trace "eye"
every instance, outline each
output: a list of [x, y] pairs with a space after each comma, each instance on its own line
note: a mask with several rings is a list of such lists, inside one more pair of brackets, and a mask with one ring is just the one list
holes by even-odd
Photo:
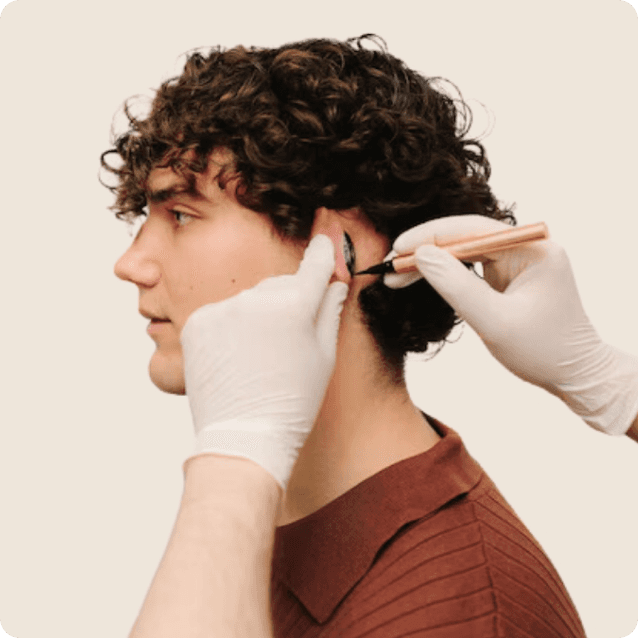
[[172, 210], [168, 211], [174, 216], [178, 226], [182, 227], [188, 224], [194, 217], [186, 213], [176, 210]]

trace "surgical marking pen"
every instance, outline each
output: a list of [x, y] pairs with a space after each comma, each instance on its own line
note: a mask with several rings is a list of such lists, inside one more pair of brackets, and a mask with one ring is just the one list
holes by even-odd
[[[446, 239], [434, 239], [434, 244], [445, 249], [458, 259], [462, 261], [479, 261], [478, 258], [530, 242], [549, 238], [549, 232], [546, 223], [540, 222], [519, 227], [481, 234], [474, 234]], [[402, 273], [406, 272], [417, 271], [415, 252], [399, 255], [392, 259], [375, 265], [363, 271], [355, 273], [356, 275], [371, 274]], [[424, 246], [433, 242], [425, 242]]]

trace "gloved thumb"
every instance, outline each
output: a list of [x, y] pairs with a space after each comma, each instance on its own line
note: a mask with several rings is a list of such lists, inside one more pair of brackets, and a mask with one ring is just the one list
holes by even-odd
[[347, 297], [349, 289], [348, 285], [340, 280], [331, 284], [326, 291], [317, 315], [316, 326], [316, 331], [318, 342], [323, 353], [330, 359], [334, 359], [336, 355], [336, 347], [342, 309], [344, 302]]
[[499, 304], [503, 304], [502, 295], [496, 291], [486, 282], [470, 271], [457, 259], [445, 250], [433, 245], [426, 245], [418, 248], [415, 254], [417, 267], [422, 275], [443, 298], [449, 303], [459, 316], [463, 319], [480, 335], [489, 333], [491, 326], [498, 322], [499, 312]]

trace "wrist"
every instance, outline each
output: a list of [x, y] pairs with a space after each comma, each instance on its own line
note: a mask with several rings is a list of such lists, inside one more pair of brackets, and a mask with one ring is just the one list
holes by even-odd
[[300, 427], [300, 423], [293, 423], [294, 427], [282, 427], [282, 424], [287, 424], [287, 416], [284, 411], [275, 417], [271, 416], [267, 417], [245, 417], [214, 422], [199, 430], [195, 442], [194, 455], [205, 454], [212, 454], [249, 460], [259, 466], [275, 480], [284, 491], [310, 427]]
[[611, 435], [623, 435], [630, 429], [638, 411], [638, 358], [607, 344], [602, 344], [597, 362], [590, 364], [581, 376], [568, 383], [563, 384], [557, 394], [568, 406], [575, 413], [593, 428]]
[[204, 453], [189, 457], [183, 465], [184, 479], [184, 489], [182, 499], [182, 507], [194, 506], [199, 509], [217, 513], [225, 519], [230, 517], [240, 523], [265, 525], [269, 520], [275, 521], [283, 494], [283, 490], [272, 475], [255, 462], [245, 458]]

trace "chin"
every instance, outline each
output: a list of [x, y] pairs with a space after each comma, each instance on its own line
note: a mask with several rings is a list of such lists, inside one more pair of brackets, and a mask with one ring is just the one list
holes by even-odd
[[157, 388], [166, 393], [178, 395], [185, 395], [185, 384], [183, 370], [183, 365], [181, 356], [167, 357], [160, 355], [156, 351], [149, 362], [149, 375], [152, 382]]

